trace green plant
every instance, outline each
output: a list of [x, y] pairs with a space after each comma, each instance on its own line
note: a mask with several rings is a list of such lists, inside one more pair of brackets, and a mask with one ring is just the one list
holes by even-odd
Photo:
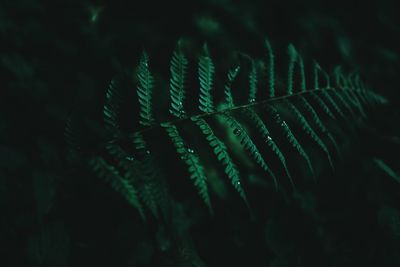
[[[147, 220], [150, 213], [155, 218], [163, 221], [174, 236], [187, 235], [179, 231], [175, 220], [177, 202], [171, 193], [184, 177], [176, 176], [188, 176], [210, 213], [213, 214], [213, 193], [223, 199], [224, 191], [229, 190], [221, 180], [224, 175], [251, 213], [252, 203], [248, 200], [247, 185], [258, 182], [246, 178], [250, 172], [256, 172], [277, 190], [285, 186], [285, 176], [295, 191], [300, 176], [318, 178], [318, 172], [315, 167], [316, 158], [322, 153], [326, 159], [326, 164], [333, 169], [342, 152], [338, 138], [347, 139], [346, 133], [355, 134], [371, 108], [388, 101], [364, 86], [357, 74], [345, 75], [339, 67], [334, 70], [334, 80], [314, 61], [312, 72], [312, 83], [306, 82], [306, 69], [302, 58], [292, 44], [288, 46], [289, 59], [286, 86], [277, 79], [274, 60], [275, 56], [268, 39], [265, 43], [267, 60], [255, 59], [243, 54], [238, 54], [232, 68], [227, 71], [226, 78], [217, 77], [215, 64], [210, 54], [208, 46], [204, 45], [199, 53], [197, 66], [193, 67], [184, 51], [182, 42], [178, 42], [170, 63], [169, 96], [166, 89], [157, 91], [157, 80], [151, 70], [151, 62], [147, 53], [143, 52], [136, 73], [136, 81], [139, 113], [137, 127], [128, 132], [121, 124], [121, 105], [124, 93], [114, 80], [107, 90], [103, 113], [106, 137], [102, 151], [89, 158], [89, 166], [102, 178], [111, 184], [139, 213], [143, 220]], [[164, 99], [169, 99], [168, 107], [162, 104]], [[68, 139], [73, 140], [73, 134], [68, 130]], [[247, 97], [243, 97], [244, 88], [248, 93]], [[190, 193], [190, 198], [196, 197]]]

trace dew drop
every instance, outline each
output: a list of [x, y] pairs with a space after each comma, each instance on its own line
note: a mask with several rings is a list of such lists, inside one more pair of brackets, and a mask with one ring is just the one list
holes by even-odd
[[241, 130], [239, 129], [234, 129], [233, 133], [236, 135], [240, 135], [241, 134]]
[[189, 148], [187, 149], [188, 153], [194, 153], [194, 150], [193, 150]]
[[150, 154], [151, 152], [148, 150], [146, 150], [146, 154]]
[[249, 103], [254, 103], [255, 101], [254, 97], [253, 99], [252, 97], [250, 100], [249, 98]]
[[126, 156], [126, 158], [125, 159], [129, 161], [134, 161], [134, 158], [131, 156]]
[[267, 141], [266, 139], [267, 142], [272, 140], [273, 139], [269, 136], [267, 136]]

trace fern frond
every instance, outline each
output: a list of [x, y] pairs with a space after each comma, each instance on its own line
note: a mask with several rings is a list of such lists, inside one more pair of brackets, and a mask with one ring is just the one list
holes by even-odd
[[152, 97], [154, 85], [154, 79], [149, 69], [149, 61], [147, 53], [144, 50], [138, 67], [137, 75], [138, 81], [137, 91], [140, 107], [140, 112], [139, 117], [140, 115], [139, 123], [144, 126], [149, 126], [155, 123], [152, 106]]
[[190, 178], [194, 181], [194, 185], [196, 186], [201, 197], [205, 203], [209, 210], [212, 215], [213, 211], [208, 190], [207, 182], [207, 178], [205, 174], [204, 168], [201, 164], [198, 156], [192, 149], [187, 147], [176, 126], [170, 123], [163, 123], [161, 126], [165, 128], [167, 133], [181, 158], [188, 167], [188, 170], [190, 174]]
[[257, 75], [257, 70], [256, 65], [254, 60], [252, 60], [251, 63], [251, 68], [249, 74], [249, 96], [248, 101], [249, 103], [253, 103], [256, 101], [257, 87], [258, 80]]
[[320, 137], [319, 136], [314, 130], [309, 123], [300, 110], [292, 103], [288, 100], [284, 100], [286, 104], [296, 117], [305, 133], [310, 136], [313, 141], [320, 146], [321, 149], [326, 153], [329, 163], [333, 169], [333, 164], [330, 153], [327, 147]]
[[225, 166], [224, 170], [231, 182], [231, 183], [242, 198], [247, 204], [247, 199], [244, 191], [242, 187], [239, 175], [239, 172], [237, 168], [229, 154], [227, 148], [223, 142], [216, 136], [212, 130], [211, 126], [203, 119], [195, 117], [191, 119], [198, 125], [202, 132], [205, 136], [218, 160]]
[[145, 204], [150, 210], [156, 218], [159, 218], [159, 209], [165, 215], [167, 212], [167, 202], [166, 191], [166, 187], [163, 183], [163, 177], [161, 177], [161, 173], [158, 169], [158, 165], [155, 160], [154, 157], [148, 148], [145, 140], [143, 135], [136, 131], [131, 137], [134, 145], [139, 154], [141, 158], [139, 161], [140, 187], [140, 197]]
[[99, 177], [103, 179], [107, 182], [110, 183], [113, 188], [118, 192], [133, 206], [137, 209], [139, 213], [143, 220], [145, 220], [145, 215], [141, 203], [139, 202], [138, 195], [136, 190], [131, 183], [122, 177], [116, 169], [112, 166], [107, 163], [103, 158], [99, 157], [94, 157], [89, 160], [89, 165], [96, 173]]
[[[365, 93], [364, 89], [361, 88], [363, 87], [356, 87], [355, 91], [354, 89], [354, 94], [356, 94], [356, 96], [360, 98], [360, 103], [362, 102], [364, 105], [368, 107], [368, 106], [371, 107], [370, 102], [369, 102]], [[356, 86], [361, 86], [357, 80], [356, 81]], [[358, 74], [357, 77], [359, 77]]]
[[373, 160], [376, 165], [388, 175], [393, 178], [396, 182], [400, 183], [400, 175], [397, 174], [389, 165], [384, 162], [384, 160], [378, 158], [374, 158]]
[[183, 118], [185, 115], [184, 105], [183, 105], [185, 97], [185, 78], [187, 70], [188, 65], [188, 61], [178, 44], [173, 54], [170, 65], [170, 71], [171, 75], [170, 82], [170, 90], [171, 102], [170, 113], [178, 118]]
[[103, 118], [105, 126], [105, 128], [112, 137], [116, 137], [120, 134], [120, 129], [118, 121], [119, 109], [120, 97], [116, 89], [115, 82], [116, 84], [115, 80], [112, 80], [110, 84], [106, 93], [106, 96], [105, 103], [103, 107]]
[[240, 66], [238, 66], [228, 71], [227, 78], [227, 79], [224, 86], [225, 101], [224, 105], [225, 104], [227, 108], [232, 108], [235, 106], [231, 90], [232, 90], [232, 85], [238, 74], [240, 70]]
[[241, 144], [249, 154], [257, 163], [260, 167], [270, 175], [273, 180], [276, 190], [278, 187], [277, 178], [262, 156], [259, 150], [245, 130], [243, 126], [232, 116], [226, 113], [220, 114], [225, 118], [228, 123], [233, 131], [233, 132], [239, 139]]
[[208, 47], [205, 43], [202, 50], [202, 55], [199, 57], [198, 72], [200, 84], [200, 88], [199, 107], [200, 110], [206, 113], [210, 113], [214, 111], [213, 97], [211, 91], [213, 87], [214, 77], [214, 71], [215, 69], [214, 64], [209, 54]]
[[361, 103], [359, 97], [355, 92], [355, 90], [353, 89], [351, 90], [342, 90], [344, 91], [344, 95], [352, 102], [354, 107], [358, 110], [359, 114], [363, 117], [366, 118], [367, 116], [365, 112], [364, 108]]
[[342, 88], [348, 87], [348, 83], [343, 73], [342, 74], [342, 70], [341, 66], [336, 66], [334, 70], [334, 72], [335, 82], [337, 87]]
[[121, 146], [114, 143], [109, 143], [105, 145], [105, 148], [110, 155], [116, 160], [118, 166], [126, 171], [129, 171], [132, 166], [133, 162], [136, 161], [134, 157], [126, 152]]
[[271, 105], [266, 105], [266, 107], [268, 111], [272, 116], [275, 120], [278, 125], [280, 125], [285, 134], [285, 135], [289, 142], [296, 150], [299, 154], [306, 162], [314, 178], [316, 176], [315, 175], [313, 167], [311, 163], [311, 161], [308, 155], [293, 133], [287, 124], [281, 117], [276, 108]]
[[[351, 100], [346, 101], [342, 96], [337, 90], [331, 90], [331, 94], [337, 98], [342, 105], [342, 106], [346, 108], [351, 115], [355, 118], [357, 117], [354, 110], [350, 105], [350, 104], [347, 102]], [[344, 92], [347, 89], [339, 89]], [[329, 93], [326, 94], [329, 95]]]
[[320, 130], [323, 133], [327, 136], [333, 145], [336, 151], [338, 156], [341, 157], [340, 149], [339, 148], [335, 139], [331, 133], [324, 124], [320, 118], [318, 114], [313, 107], [305, 97], [301, 96], [300, 96], [299, 100], [300, 99], [303, 105], [307, 111], [310, 115], [315, 124]]
[[301, 92], [305, 92], [306, 90], [306, 84], [305, 69], [303, 59], [299, 54], [297, 55], [298, 59], [299, 68], [300, 76], [300, 82], [301, 82], [300, 86], [300, 90]]
[[[149, 68], [149, 59], [146, 53], [142, 54], [137, 71], [137, 92], [139, 103], [139, 123], [142, 127], [133, 133], [123, 134], [119, 124], [120, 98], [114, 80], [107, 90], [103, 113], [104, 124], [109, 134], [105, 147], [113, 164], [109, 164], [101, 157], [92, 158], [89, 163], [99, 176], [106, 180], [134, 206], [143, 218], [148, 209], [157, 219], [161, 215], [169, 215], [173, 205], [166, 186], [166, 178], [162, 176], [163, 172], [159, 170], [163, 165], [158, 163], [157, 156], [161, 149], [149, 142], [158, 135], [155, 131], [161, 128], [165, 130], [178, 156], [186, 167], [191, 181], [210, 212], [213, 213], [205, 166], [203, 166], [203, 153], [197, 153], [189, 147], [179, 126], [199, 127], [196, 133], [204, 136], [216, 159], [223, 169], [234, 189], [247, 204], [247, 198], [242, 185], [238, 167], [231, 156], [229, 148], [222, 138], [217, 136], [210, 122], [215, 118], [224, 120], [227, 124], [222, 126], [233, 132], [248, 155], [245, 159], [250, 160], [270, 176], [274, 185], [278, 190], [278, 180], [270, 166], [270, 159], [260, 152], [267, 152], [286, 174], [294, 188], [294, 183], [287, 164], [290, 160], [290, 155], [280, 148], [270, 132], [271, 125], [267, 125], [258, 111], [260, 107], [267, 108], [266, 120], [272, 119], [273, 129], [279, 131], [286, 145], [299, 156], [315, 179], [315, 174], [312, 162], [308, 154], [280, 113], [281, 103], [289, 108], [289, 113], [284, 114], [296, 119], [300, 129], [325, 153], [331, 166], [333, 167], [330, 149], [335, 149], [340, 158], [340, 149], [331, 130], [323, 120], [326, 117], [343, 120], [352, 132], [357, 130], [355, 123], [359, 121], [360, 115], [366, 117], [367, 106], [388, 101], [362, 85], [360, 79], [356, 74], [344, 75], [340, 68], [335, 69], [332, 88], [329, 75], [315, 61], [313, 67], [313, 89], [307, 89], [305, 70], [303, 59], [291, 43], [288, 47], [288, 68], [286, 89], [280, 96], [276, 96], [275, 64], [273, 51], [268, 40], [264, 40], [267, 53], [266, 73], [268, 78], [268, 90], [266, 99], [261, 100], [257, 99], [258, 87], [262, 82], [260, 77], [265, 75], [257, 60], [245, 55], [251, 61], [245, 82], [240, 79], [241, 84], [248, 83], [248, 103], [236, 106], [232, 91], [232, 85], [239, 77], [240, 65], [228, 71], [224, 87], [224, 100], [216, 109], [213, 97], [215, 82], [215, 67], [206, 43], [202, 48], [197, 64], [196, 78], [199, 84], [199, 115], [186, 114], [185, 107], [187, 85], [189, 72], [189, 62], [178, 43], [170, 59], [169, 96], [168, 111], [175, 119], [160, 123], [155, 118], [164, 116], [155, 114], [153, 99], [155, 80]], [[133, 142], [133, 148], [125, 150], [121, 145], [127, 141]], [[247, 123], [254, 129], [248, 130]], [[234, 115], [241, 113], [240, 119]], [[69, 124], [65, 132], [69, 134]], [[263, 139], [257, 141], [255, 137]], [[322, 118], [323, 112], [327, 115]]]
[[330, 78], [328, 74], [324, 71], [318, 63], [318, 62], [314, 60], [313, 65], [314, 86], [314, 89], [319, 89], [319, 73], [321, 73], [324, 77], [326, 81], [326, 85], [325, 86], [326, 88], [330, 88], [331, 86]]
[[[339, 89], [333, 89], [329, 90], [322, 90], [321, 93], [322, 97], [327, 101], [329, 105], [333, 107], [333, 109], [343, 120], [348, 129], [353, 136], [356, 136], [356, 132], [354, 127], [354, 123], [348, 118], [342, 110], [342, 109], [329, 93], [329, 92], [333, 91], [334, 95], [338, 96], [338, 92], [336, 91]], [[353, 118], [357, 118], [356, 117], [353, 111], [346, 101], [342, 100], [340, 100], [340, 96], [339, 98], [340, 102], [344, 105], [346, 109], [348, 109], [350, 113]]]
[[329, 107], [325, 102], [319, 95], [314, 92], [311, 92], [310, 95], [317, 103], [324, 112], [331, 118], [335, 120], [336, 118], [334, 114]]
[[267, 67], [268, 71], [269, 92], [269, 97], [271, 98], [275, 97], [275, 72], [274, 67], [275, 69], [274, 62], [274, 55], [272, 47], [268, 39], [265, 39], [265, 45], [267, 50], [268, 58], [268, 63]]
[[302, 57], [299, 55], [295, 48], [292, 44], [289, 44], [288, 48], [288, 52], [289, 60], [288, 67], [287, 94], [290, 95], [293, 93], [294, 79], [294, 71], [296, 63], [297, 63], [299, 69], [300, 79], [300, 92], [302, 92], [306, 91], [305, 69]]
[[270, 133], [266, 125], [262, 119], [260, 117], [252, 108], [249, 108], [244, 111], [253, 122], [260, 133], [263, 136], [264, 140], [271, 149], [276, 155], [280, 161], [292, 185], [294, 186], [293, 180], [286, 163], [286, 159], [284, 155], [278, 146], [272, 138]]
[[288, 69], [287, 88], [287, 92], [286, 90], [287, 95], [291, 95], [293, 94], [293, 90], [294, 78], [293, 79], [295, 65], [297, 57], [297, 53], [293, 45], [291, 44], [289, 44], [288, 49], [289, 62], [288, 63]]
[[152, 164], [149, 164], [147, 158], [140, 160], [134, 158], [126, 152], [119, 146], [114, 144], [108, 144], [106, 148], [110, 154], [116, 159], [118, 166], [122, 168], [125, 172], [123, 176], [131, 185], [134, 185], [138, 192], [138, 197], [151, 212], [155, 218], [159, 218], [159, 203], [162, 203], [163, 200], [160, 195], [160, 189], [157, 185], [157, 178], [153, 171], [156, 165]]
[[346, 117], [342, 110], [341, 109], [338, 105], [333, 99], [330, 95], [329, 93], [324, 90], [322, 92], [322, 97], [324, 97], [331, 106], [332, 106], [336, 113], [338, 113], [342, 118], [346, 119]]

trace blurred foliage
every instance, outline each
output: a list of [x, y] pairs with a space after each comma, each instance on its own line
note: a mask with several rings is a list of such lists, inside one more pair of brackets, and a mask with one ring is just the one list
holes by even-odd
[[[391, 173], [400, 173], [397, 153], [400, 145], [398, 72], [400, 61], [400, 22], [395, 0], [373, 1], [367, 4], [361, 1], [238, 1], [220, 0], [163, 2], [147, 1], [141, 3], [122, 1], [64, 1], [15, 0], [0, 2], [0, 70], [2, 83], [0, 93], [0, 236], [1, 266], [83, 266], [92, 265], [127, 266], [400, 266], [399, 185]], [[256, 174], [249, 174], [256, 185], [251, 198], [260, 217], [251, 220], [245, 210], [238, 207], [238, 202], [228, 200], [216, 208], [215, 217], [209, 218], [204, 210], [190, 209], [191, 203], [180, 203], [174, 212], [182, 233], [190, 233], [191, 238], [176, 253], [171, 251], [165, 228], [157, 228], [155, 222], [143, 223], [129, 204], [70, 155], [64, 139], [64, 130], [69, 114], [80, 117], [79, 128], [88, 133], [85, 150], [94, 150], [100, 121], [105, 89], [112, 78], [122, 73], [132, 78], [143, 47], [156, 59], [154, 68], [160, 77], [168, 77], [168, 63], [176, 41], [181, 37], [195, 50], [206, 40], [213, 49], [218, 67], [227, 67], [230, 51], [246, 51], [252, 56], [263, 57], [262, 38], [267, 34], [280, 55], [284, 55], [287, 43], [294, 43], [309, 62], [315, 57], [328, 71], [338, 64], [361, 73], [366, 83], [391, 101], [391, 105], [374, 112], [357, 143], [342, 147], [347, 154], [335, 173], [323, 169], [318, 182], [304, 184], [296, 194], [260, 190], [267, 186]], [[285, 70], [287, 62], [277, 62], [277, 69]], [[221, 188], [220, 197], [226, 195]]]

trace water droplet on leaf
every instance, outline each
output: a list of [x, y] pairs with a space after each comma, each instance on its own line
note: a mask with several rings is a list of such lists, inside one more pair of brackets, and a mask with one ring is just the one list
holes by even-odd
[[241, 134], [241, 130], [239, 129], [234, 129], [233, 133], [236, 135], [240, 135]]

